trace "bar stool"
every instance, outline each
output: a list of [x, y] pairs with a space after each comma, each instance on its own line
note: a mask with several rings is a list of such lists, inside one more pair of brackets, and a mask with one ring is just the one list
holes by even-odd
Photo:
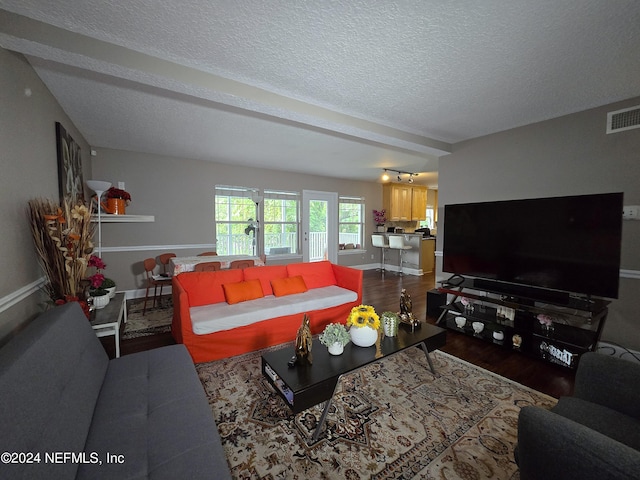
[[399, 249], [399, 275], [402, 276], [403, 272], [402, 268], [403, 264], [404, 252], [413, 248], [413, 247], [404, 244], [404, 236], [400, 235], [389, 235], [389, 247], [392, 249]]
[[385, 239], [384, 235], [372, 234], [372, 245], [375, 247], [381, 248], [382, 254], [382, 268], [376, 270], [384, 272], [385, 270], [385, 249], [389, 248], [389, 244], [385, 243]]

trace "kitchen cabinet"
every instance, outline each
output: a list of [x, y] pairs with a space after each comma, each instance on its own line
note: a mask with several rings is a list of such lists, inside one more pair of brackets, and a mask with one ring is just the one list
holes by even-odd
[[426, 220], [427, 192], [427, 187], [417, 187], [412, 187], [411, 217], [411, 220]]
[[435, 238], [430, 238], [426, 239], [421, 239], [421, 266], [424, 273], [429, 273], [434, 271], [435, 267]]
[[427, 187], [422, 186], [414, 186], [409, 184], [393, 183], [388, 183], [383, 185], [383, 206], [389, 221], [405, 221], [426, 220]]

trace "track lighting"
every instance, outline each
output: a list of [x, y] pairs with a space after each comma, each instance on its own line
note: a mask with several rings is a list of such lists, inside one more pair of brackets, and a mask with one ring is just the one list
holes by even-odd
[[408, 175], [409, 178], [407, 179], [408, 183], [413, 183], [414, 181], [413, 177], [417, 177], [419, 173], [415, 173], [406, 171], [401, 171], [392, 169], [384, 168], [383, 176], [381, 177], [382, 181], [386, 182], [390, 180], [389, 172], [393, 172], [397, 174], [397, 181], [400, 182], [402, 181], [402, 175]]

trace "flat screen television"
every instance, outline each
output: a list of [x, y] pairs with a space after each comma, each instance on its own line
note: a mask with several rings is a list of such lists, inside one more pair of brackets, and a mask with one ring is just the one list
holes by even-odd
[[488, 280], [493, 288], [503, 288], [506, 294], [518, 286], [533, 287], [582, 295], [614, 298], [618, 297], [622, 225], [623, 194], [619, 193], [600, 194], [444, 205], [443, 271], [457, 275]]

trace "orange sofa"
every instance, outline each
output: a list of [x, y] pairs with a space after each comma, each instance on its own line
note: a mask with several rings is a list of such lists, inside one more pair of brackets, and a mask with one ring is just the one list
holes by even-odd
[[[174, 307], [172, 334], [176, 342], [185, 344], [195, 364], [237, 355], [294, 340], [305, 313], [309, 316], [312, 334], [321, 333], [327, 324], [336, 322], [345, 323], [351, 308], [362, 303], [362, 271], [324, 261], [319, 262], [257, 267], [243, 269], [202, 272], [186, 272], [173, 277], [172, 291]], [[347, 302], [332, 305], [347, 298]], [[266, 318], [271, 312], [276, 316]]]

